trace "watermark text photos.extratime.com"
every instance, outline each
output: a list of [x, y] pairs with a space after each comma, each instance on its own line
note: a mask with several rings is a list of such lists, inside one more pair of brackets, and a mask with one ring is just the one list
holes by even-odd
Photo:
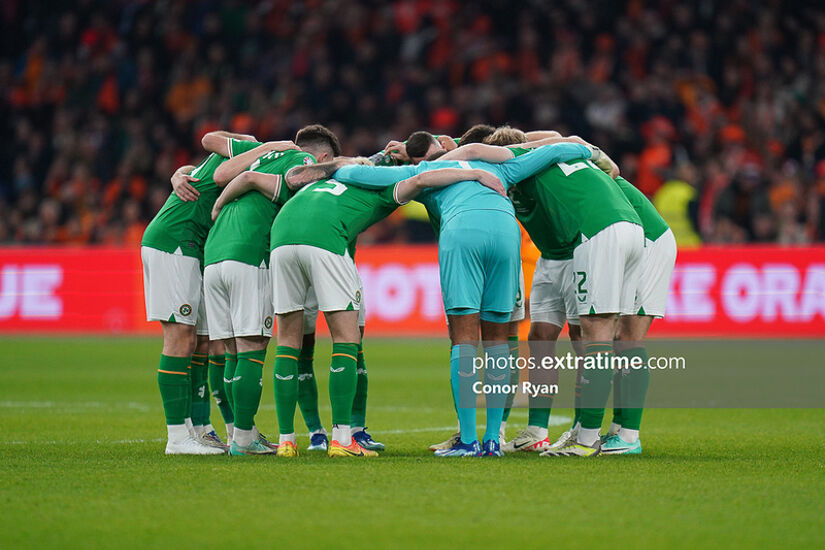
[[581, 356], [569, 352], [564, 354], [553, 356], [544, 356], [539, 358], [532, 356], [523, 357], [503, 356], [494, 357], [487, 354], [473, 358], [473, 372], [477, 373], [483, 369], [510, 370], [514, 369], [523, 370], [577, 370], [581, 368], [588, 370], [639, 370], [643, 369], [656, 370], [686, 369], [686, 359], [681, 356], [652, 356], [645, 360], [638, 356], [626, 356], [604, 353]]

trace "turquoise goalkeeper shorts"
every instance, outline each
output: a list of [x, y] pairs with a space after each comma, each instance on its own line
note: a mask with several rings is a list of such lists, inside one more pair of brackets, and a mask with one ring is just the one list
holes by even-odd
[[479, 313], [482, 320], [503, 323], [508, 321], [517, 299], [520, 263], [520, 231], [514, 215], [502, 210], [467, 210], [452, 217], [441, 228], [439, 238], [439, 264], [443, 303], [448, 315]]

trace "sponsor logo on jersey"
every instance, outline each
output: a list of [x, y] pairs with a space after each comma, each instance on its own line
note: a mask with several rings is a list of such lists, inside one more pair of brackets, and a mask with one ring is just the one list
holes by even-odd
[[182, 304], [179, 309], [179, 313], [184, 316], [189, 316], [192, 312], [192, 306], [188, 304]]

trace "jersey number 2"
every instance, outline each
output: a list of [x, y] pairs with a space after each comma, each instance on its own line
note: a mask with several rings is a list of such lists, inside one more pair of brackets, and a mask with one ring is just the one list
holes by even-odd
[[563, 162], [559, 162], [558, 165], [565, 175], [565, 176], [569, 176], [574, 173], [578, 171], [589, 167], [598, 170], [598, 167], [589, 160], [585, 160], [570, 164]]

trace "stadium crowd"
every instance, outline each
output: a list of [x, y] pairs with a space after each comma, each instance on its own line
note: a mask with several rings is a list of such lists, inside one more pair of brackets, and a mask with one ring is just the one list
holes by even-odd
[[[5, 0], [0, 10], [5, 29], [0, 40], [0, 126], [12, 143], [0, 153], [0, 243], [123, 244], [138, 246], [145, 226], [170, 192], [169, 177], [177, 166], [198, 160], [200, 135], [219, 128], [256, 135], [260, 139], [288, 139], [307, 122], [327, 123], [342, 139], [345, 154], [370, 154], [420, 128], [455, 136], [479, 122], [577, 134], [607, 150], [630, 180], [649, 196], [668, 220], [681, 245], [738, 242], [802, 243], [825, 240], [825, 10], [797, 3], [699, 0], [695, 2], [478, 1], [400, 0], [396, 1], [274, 0], [254, 3], [237, 0], [98, 1], [84, 0], [60, 2]], [[400, 211], [365, 235], [365, 240], [402, 242], [422, 238], [406, 221], [416, 213]]]

